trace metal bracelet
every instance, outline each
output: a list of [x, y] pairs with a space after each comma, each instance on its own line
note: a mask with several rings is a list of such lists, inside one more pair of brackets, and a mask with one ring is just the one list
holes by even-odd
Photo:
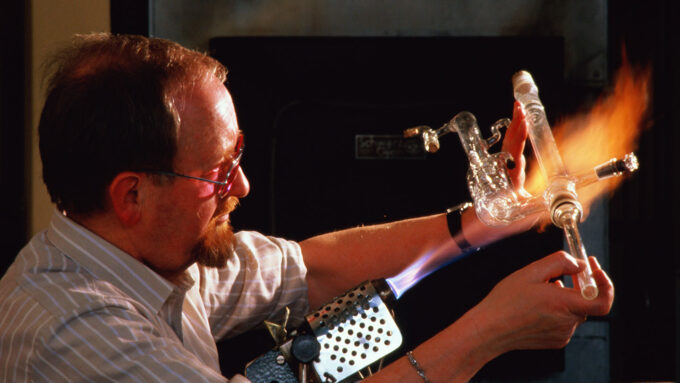
[[425, 373], [413, 355], [412, 351], [410, 351], [406, 352], [406, 354], [410, 363], [414, 368], [416, 372], [422, 379], [425, 383], [431, 383], [431, 381], [426, 377]]
[[469, 208], [473, 207], [472, 202], [465, 202], [447, 209], [446, 214], [447, 223], [450, 234], [458, 246], [463, 252], [470, 248], [471, 244], [466, 239], [463, 234], [462, 227], [462, 213]]

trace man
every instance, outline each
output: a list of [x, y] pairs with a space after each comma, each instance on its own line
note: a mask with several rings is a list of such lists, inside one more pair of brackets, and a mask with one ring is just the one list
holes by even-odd
[[[251, 232], [232, 233], [228, 215], [249, 191], [249, 183], [240, 165], [244, 144], [230, 95], [224, 86], [226, 71], [216, 60], [160, 39], [105, 34], [84, 36], [56, 57], [39, 128], [44, 180], [57, 209], [47, 230], [35, 236], [21, 252], [0, 283], [0, 381], [226, 382], [220, 374], [215, 341], [244, 331], [268, 319], [276, 319], [289, 306], [295, 323], [308, 311], [366, 279], [395, 275], [427, 250], [435, 249], [450, 258], [459, 255], [464, 242], [476, 247], [529, 228], [530, 221], [499, 229], [484, 227], [471, 209], [447, 218], [461, 221], [461, 232], [450, 234], [445, 214], [341, 231], [296, 243]], [[520, 270], [500, 282], [485, 299], [449, 327], [369, 379], [387, 382], [465, 382], [485, 363], [504, 352], [515, 349], [563, 347], [586, 315], [604, 315], [610, 310], [614, 287], [595, 261], [591, 261], [601, 294], [594, 302], [582, 299], [577, 291], [549, 281], [563, 275], [573, 275], [583, 267], [565, 253], [558, 252]], [[515, 121], [503, 145], [521, 162], [512, 173], [513, 181], [521, 187], [525, 133], [519, 108], [515, 108]], [[230, 381], [248, 381], [239, 374]]]

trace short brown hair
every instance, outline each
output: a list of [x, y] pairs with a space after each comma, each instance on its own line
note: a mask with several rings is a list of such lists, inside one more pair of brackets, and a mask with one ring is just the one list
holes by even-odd
[[39, 145], [43, 168], [43, 178], [52, 200], [59, 209], [75, 214], [86, 214], [106, 208], [105, 189], [117, 174], [123, 171], [163, 170], [171, 171], [177, 148], [178, 103], [182, 102], [182, 95], [198, 84], [209, 80], [225, 81], [227, 72], [223, 65], [207, 55], [188, 49], [168, 40], [127, 35], [91, 34], [76, 36], [72, 45], [56, 54], [47, 64], [49, 75], [46, 101], [39, 122]]

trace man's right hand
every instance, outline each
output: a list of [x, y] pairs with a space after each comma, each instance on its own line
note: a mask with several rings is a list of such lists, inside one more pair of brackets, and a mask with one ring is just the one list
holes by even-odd
[[510, 275], [497, 284], [483, 301], [466, 314], [476, 316], [478, 333], [484, 343], [494, 348], [494, 352], [499, 355], [510, 350], [558, 348], [564, 347], [569, 341], [577, 326], [584, 322], [588, 315], [600, 316], [605, 315], [610, 311], [614, 296], [614, 286], [593, 256], [589, 259], [595, 280], [599, 289], [599, 297], [590, 301], [583, 298], [578, 288], [566, 288], [560, 280], [550, 282], [563, 275], [574, 275], [586, 267], [564, 251], [558, 251], [523, 268]]
[[[574, 275], [585, 267], [565, 252], [559, 251], [518, 270], [498, 283], [485, 299], [448, 327], [413, 350], [413, 354], [429, 380], [456, 383], [468, 382], [483, 365], [500, 355], [511, 350], [557, 348], [564, 347], [569, 341], [576, 327], [585, 321], [588, 315], [606, 315], [613, 304], [614, 290], [612, 283], [594, 258], [589, 259], [600, 294], [594, 301], [585, 300], [578, 289], [564, 287], [561, 281], [550, 282], [563, 275]], [[405, 356], [366, 380], [373, 382], [423, 382], [421, 378]]]

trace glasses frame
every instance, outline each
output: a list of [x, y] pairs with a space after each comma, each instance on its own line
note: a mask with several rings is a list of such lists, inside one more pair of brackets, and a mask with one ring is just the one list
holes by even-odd
[[151, 171], [148, 173], [185, 178], [201, 181], [208, 182], [219, 186], [216, 191], [217, 194], [221, 200], [226, 197], [230, 191], [236, 178], [245, 146], [243, 133], [239, 133], [235, 148], [235, 155], [231, 161], [230, 166], [225, 175], [225, 181], [220, 181], [212, 180], [204, 178], [186, 175], [168, 171]]

